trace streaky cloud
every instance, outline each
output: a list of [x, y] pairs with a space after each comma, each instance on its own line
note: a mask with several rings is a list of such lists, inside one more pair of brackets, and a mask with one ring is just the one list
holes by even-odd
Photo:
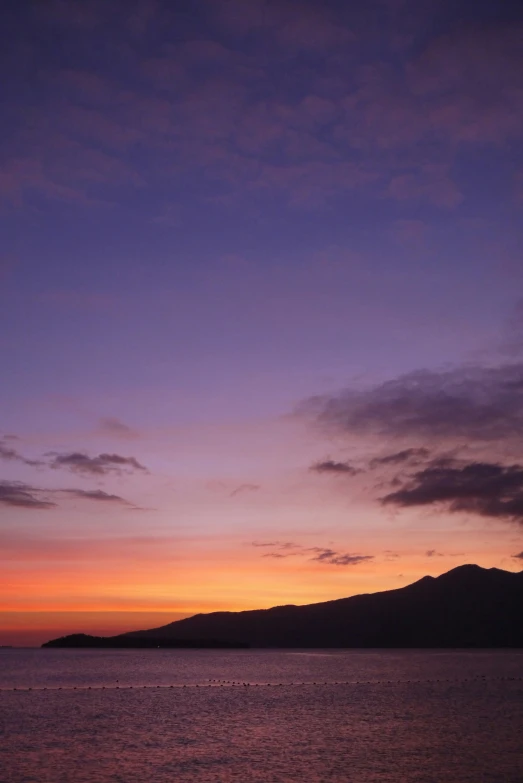
[[6, 506], [36, 510], [44, 510], [56, 507], [55, 503], [38, 497], [39, 490], [29, 486], [21, 482], [2, 482], [0, 484], [0, 503]]
[[46, 509], [57, 508], [58, 504], [54, 500], [60, 498], [68, 497], [87, 501], [111, 503], [124, 505], [130, 509], [137, 510], [142, 510], [119, 495], [111, 494], [99, 489], [89, 490], [74, 488], [55, 488], [45, 489], [18, 482], [0, 481], [0, 503], [8, 506], [32, 509]]
[[65, 468], [77, 473], [103, 476], [111, 473], [132, 472], [137, 471], [148, 472], [146, 467], [139, 462], [135, 457], [125, 457], [118, 454], [114, 454], [103, 453], [95, 457], [91, 457], [82, 452], [59, 453], [54, 452], [47, 454], [53, 458], [49, 464], [53, 468]]
[[41, 461], [34, 460], [26, 458], [15, 449], [6, 444], [6, 441], [17, 440], [16, 436], [5, 436], [0, 439], [0, 458], [9, 461], [16, 461], [32, 467], [39, 466], [43, 464]]
[[236, 488], [230, 493], [230, 497], [234, 497], [240, 494], [244, 493], [255, 492], [261, 489], [261, 485], [250, 483], [245, 483], [240, 485]]
[[359, 555], [343, 552], [336, 551], [331, 548], [316, 546], [308, 547], [290, 542], [273, 542], [261, 543], [253, 542], [253, 546], [273, 547], [273, 551], [262, 554], [263, 558], [283, 559], [296, 556], [306, 557], [312, 562], [317, 562], [329, 565], [346, 566], [357, 565], [362, 562], [369, 561], [374, 559], [374, 555]]
[[129, 502], [120, 496], [114, 494], [110, 494], [104, 491], [100, 490], [65, 489], [59, 491], [67, 495], [81, 499], [105, 502], [119, 503], [126, 505], [131, 505]]
[[407, 463], [418, 462], [428, 457], [431, 454], [427, 448], [422, 447], [420, 448], [410, 448], [406, 449], [380, 457], [373, 458], [368, 465], [372, 468], [387, 465], [395, 465], [403, 463]]

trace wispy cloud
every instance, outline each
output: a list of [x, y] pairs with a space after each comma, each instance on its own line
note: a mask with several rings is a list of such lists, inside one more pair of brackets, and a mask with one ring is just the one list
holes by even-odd
[[404, 463], [420, 462], [428, 457], [430, 453], [428, 449], [424, 448], [409, 448], [380, 457], [373, 458], [369, 464], [371, 468], [387, 465], [396, 465]]
[[95, 457], [91, 457], [84, 453], [79, 452], [63, 453], [52, 452], [47, 455], [53, 457], [49, 465], [53, 468], [65, 468], [77, 473], [89, 475], [103, 476], [112, 473], [132, 472], [136, 471], [147, 472], [147, 468], [140, 463], [135, 457], [125, 457], [118, 454], [111, 454], [103, 453]]
[[362, 555], [349, 553], [335, 550], [330, 548], [316, 546], [308, 547], [290, 542], [253, 542], [252, 546], [261, 547], [270, 547], [272, 551], [264, 553], [261, 557], [276, 559], [283, 559], [291, 557], [301, 557], [306, 558], [311, 562], [317, 562], [329, 565], [344, 566], [353, 566], [363, 562], [369, 561], [374, 559], [374, 555]]
[[119, 438], [131, 440], [139, 437], [139, 433], [134, 429], [123, 422], [120, 419], [112, 417], [106, 417], [99, 420], [100, 431], [105, 434]]
[[43, 463], [37, 460], [27, 458], [15, 449], [8, 445], [6, 442], [15, 439], [14, 436], [5, 436], [0, 439], [0, 458], [6, 460], [20, 462], [26, 465], [33, 467], [42, 465]]
[[245, 493], [255, 492], [260, 490], [261, 486], [257, 484], [249, 483], [244, 483], [239, 486], [230, 493], [230, 497], [234, 497], [240, 494]]
[[64, 489], [66, 490], [55, 490], [70, 496], [84, 500], [90, 500], [103, 502], [116, 503], [127, 505], [133, 505], [120, 496], [100, 490]]

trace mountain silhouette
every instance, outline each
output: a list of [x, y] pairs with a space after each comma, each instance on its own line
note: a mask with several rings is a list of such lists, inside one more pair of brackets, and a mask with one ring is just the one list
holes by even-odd
[[484, 569], [476, 565], [462, 565], [438, 577], [426, 576], [414, 583], [398, 589], [301, 606], [288, 605], [262, 610], [200, 614], [157, 628], [124, 634], [119, 637], [139, 646], [150, 646], [153, 640], [166, 646], [184, 645], [198, 639], [198, 644], [240, 644], [252, 647], [342, 647], [355, 648], [400, 647], [439, 648], [462, 647], [523, 647], [523, 572], [515, 573], [494, 568]]
[[143, 635], [134, 636], [125, 634], [109, 637], [101, 637], [81, 633], [77, 633], [58, 638], [47, 642], [41, 645], [42, 647], [61, 648], [116, 648], [120, 649], [167, 648], [202, 648], [206, 649], [225, 648], [246, 648], [247, 644], [225, 642], [207, 639], [203, 640], [179, 640], [173, 637], [167, 638]]

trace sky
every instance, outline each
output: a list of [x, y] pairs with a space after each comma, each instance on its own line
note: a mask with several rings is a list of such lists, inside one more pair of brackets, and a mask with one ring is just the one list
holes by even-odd
[[523, 14], [520, 2], [428, 0], [276, 0], [37, 0], [7, 4], [1, 35], [0, 226], [0, 644], [37, 644], [67, 632], [113, 633], [158, 625], [199, 612], [309, 603], [399, 587], [467, 562], [515, 571], [523, 569]]

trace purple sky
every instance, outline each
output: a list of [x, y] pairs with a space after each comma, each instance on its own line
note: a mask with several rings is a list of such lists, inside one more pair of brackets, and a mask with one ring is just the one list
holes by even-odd
[[[224, 608], [312, 601], [385, 586], [469, 560], [515, 569], [521, 566], [523, 491], [517, 468], [523, 459], [523, 262], [523, 10], [519, 2], [277, 0], [148, 0], [45, 0], [12, 4], [4, 12], [0, 189], [0, 535], [6, 548], [8, 591], [0, 612], [141, 609], [185, 613], [216, 605]], [[422, 449], [396, 462], [375, 461], [408, 449]], [[251, 542], [276, 543], [265, 558]], [[70, 586], [76, 573], [86, 589]], [[406, 473], [390, 473], [401, 461]]]

